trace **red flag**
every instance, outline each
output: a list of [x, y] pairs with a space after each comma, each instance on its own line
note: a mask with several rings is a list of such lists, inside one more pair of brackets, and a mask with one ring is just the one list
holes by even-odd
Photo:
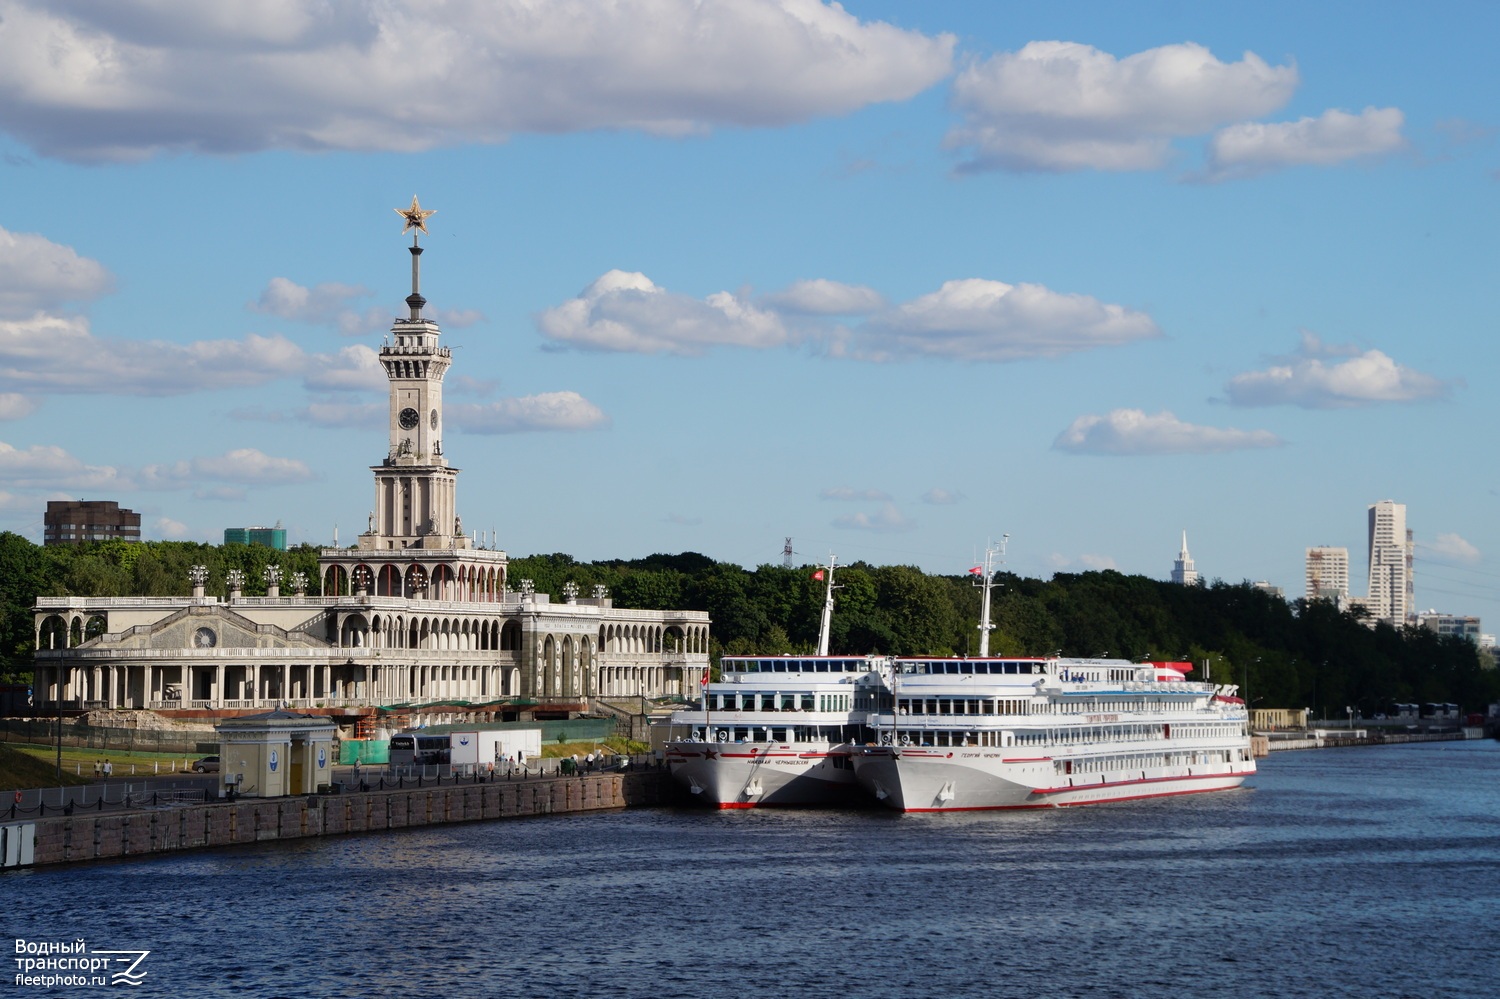
[[823, 569], [819, 569], [812, 574], [811, 578], [816, 581], [822, 581], [825, 577]]
[[700, 686], [706, 688], [709, 682], [709, 674], [707, 670], [702, 676], [700, 682]]
[[982, 575], [983, 571], [981, 567], [976, 566], [968, 570], [969, 574], [976, 575]]

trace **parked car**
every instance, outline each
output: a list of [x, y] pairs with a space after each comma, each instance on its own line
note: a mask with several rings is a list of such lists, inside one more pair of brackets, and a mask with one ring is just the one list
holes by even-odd
[[191, 767], [192, 771], [196, 773], [216, 773], [220, 771], [220, 757], [217, 755], [210, 755], [202, 758], [193, 763]]

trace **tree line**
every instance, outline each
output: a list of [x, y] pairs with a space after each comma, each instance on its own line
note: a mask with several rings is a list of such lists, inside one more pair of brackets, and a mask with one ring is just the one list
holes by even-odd
[[[1500, 698], [1500, 675], [1470, 642], [1419, 628], [1367, 623], [1325, 601], [1286, 601], [1249, 583], [1184, 586], [1107, 570], [1033, 579], [1002, 573], [992, 594], [991, 655], [1053, 655], [1194, 662], [1193, 678], [1238, 684], [1253, 706], [1311, 708], [1316, 716], [1340, 717], [1349, 706], [1369, 716], [1393, 702], [1452, 702], [1474, 711]], [[816, 648], [825, 584], [813, 578], [814, 568], [763, 565], [751, 570], [692, 553], [583, 563], [563, 553], [515, 558], [509, 562], [509, 585], [518, 589], [525, 578], [558, 601], [571, 581], [585, 597], [602, 584], [617, 608], [706, 610], [712, 618], [711, 654], [808, 654]], [[101, 542], [79, 547], [41, 547], [13, 533], [0, 534], [0, 654], [5, 672], [18, 679], [29, 673], [33, 638], [31, 609], [37, 596], [165, 596], [189, 593], [188, 567], [202, 564], [209, 569], [208, 593], [223, 595], [228, 570], [244, 572], [246, 596], [265, 594], [262, 571], [267, 564], [280, 564], [285, 594], [293, 572], [306, 572], [311, 596], [318, 592], [317, 547], [301, 546], [282, 552], [259, 546], [156, 542]], [[830, 649], [839, 654], [977, 655], [981, 590], [971, 576], [931, 575], [911, 566], [856, 563], [838, 569]]]

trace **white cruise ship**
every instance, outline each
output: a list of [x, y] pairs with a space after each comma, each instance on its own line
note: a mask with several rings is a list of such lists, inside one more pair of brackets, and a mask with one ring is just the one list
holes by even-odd
[[663, 749], [671, 772], [702, 803], [722, 809], [788, 805], [829, 806], [869, 799], [857, 786], [850, 758], [852, 745], [874, 740], [866, 719], [888, 700], [891, 658], [875, 656], [828, 656], [828, 645], [834, 599], [835, 556], [813, 576], [826, 582], [817, 656], [724, 656], [720, 662], [721, 681], [705, 685], [699, 706], [672, 714], [672, 729], [691, 731], [689, 738], [669, 741]]
[[879, 692], [885, 691], [891, 660], [879, 657], [725, 656], [721, 661], [721, 681], [706, 685], [700, 706], [673, 713], [673, 729], [690, 729], [690, 737], [665, 743], [665, 758], [674, 777], [687, 786], [697, 800], [719, 809], [787, 805], [836, 805], [868, 798], [857, 786], [850, 760], [851, 744], [867, 742], [875, 737], [864, 721], [877, 708]]
[[876, 744], [853, 748], [857, 781], [885, 805], [907, 812], [1043, 807], [1084, 804], [1231, 789], [1255, 772], [1245, 706], [1230, 687], [1185, 681], [1190, 663], [1142, 663], [1105, 659], [897, 659], [892, 684], [892, 706], [868, 719], [878, 734]]

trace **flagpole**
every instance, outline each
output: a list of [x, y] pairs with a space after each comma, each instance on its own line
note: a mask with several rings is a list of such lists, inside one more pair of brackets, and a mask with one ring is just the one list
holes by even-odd
[[979, 628], [981, 634], [979, 658], [987, 658], [989, 654], [990, 633], [994, 627], [991, 623], [991, 590], [993, 586], [993, 576], [995, 567], [994, 558], [996, 554], [1000, 554], [1002, 566], [1009, 535], [1005, 534], [998, 549], [992, 542], [987, 545], [983, 567], [982, 598], [982, 610]]
[[708, 691], [710, 668], [706, 667], [700, 683], [700, 695], [702, 699], [705, 718], [705, 742], [714, 742], [710, 711], [710, 699]]
[[831, 619], [834, 603], [834, 571], [836, 563], [836, 556], [830, 552], [829, 562], [826, 568], [827, 578], [827, 586], [824, 606], [821, 619], [817, 655], [823, 657], [829, 654]]

